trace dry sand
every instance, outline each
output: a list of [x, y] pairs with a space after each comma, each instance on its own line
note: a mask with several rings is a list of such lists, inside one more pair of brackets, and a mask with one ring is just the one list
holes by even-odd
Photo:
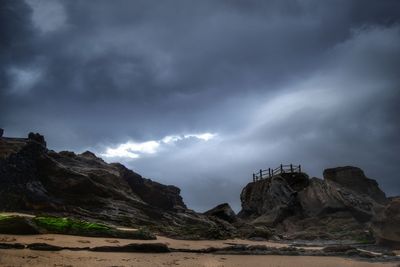
[[63, 267], [72, 266], [77, 267], [82, 266], [130, 266], [153, 267], [178, 266], [182, 267], [186, 266], [191, 267], [249, 267], [253, 266], [268, 267], [339, 267], [376, 267], [380, 266], [397, 267], [398, 263], [372, 263], [334, 257], [287, 256], [269, 256], [247, 255], [222, 255], [183, 253], [149, 254], [137, 253], [107, 253], [80, 251], [70, 251], [50, 252], [23, 250], [0, 250], [0, 266], [29, 266], [33, 267], [40, 266]]

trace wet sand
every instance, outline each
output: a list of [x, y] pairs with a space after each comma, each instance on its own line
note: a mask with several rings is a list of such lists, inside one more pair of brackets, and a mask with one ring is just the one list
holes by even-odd
[[122, 245], [133, 243], [164, 243], [171, 248], [182, 249], [201, 249], [211, 247], [219, 248], [228, 246], [232, 244], [266, 245], [272, 247], [287, 247], [287, 244], [267, 241], [255, 241], [239, 239], [219, 240], [177, 240], [161, 236], [157, 236], [157, 240], [134, 240], [128, 239], [106, 238], [100, 238], [52, 234], [30, 235], [6, 235], [0, 234], [0, 242], [29, 244], [30, 243], [46, 243], [53, 245], [68, 247], [92, 247], [99, 246]]

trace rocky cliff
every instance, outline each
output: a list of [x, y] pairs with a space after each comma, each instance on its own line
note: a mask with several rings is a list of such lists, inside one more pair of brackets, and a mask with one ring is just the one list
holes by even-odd
[[[313, 178], [309, 179], [305, 173], [285, 174], [280, 175], [267, 179], [250, 183], [244, 188], [241, 194], [242, 209], [238, 216], [243, 220], [255, 225], [266, 225], [273, 228], [287, 238], [313, 239], [317, 238], [338, 239], [352, 239], [365, 240], [371, 238], [371, 222], [378, 217], [388, 201], [384, 193], [375, 181], [366, 177], [361, 169], [355, 167], [347, 166], [324, 170], [324, 179]], [[387, 228], [381, 228], [383, 233], [394, 224], [388, 224]]]
[[39, 134], [30, 133], [28, 138], [12, 138], [0, 137], [0, 211], [12, 211], [73, 217], [132, 227], [146, 227], [153, 231], [180, 238], [205, 238], [210, 239], [240, 236], [250, 238], [321, 239], [350, 239], [362, 242], [372, 242], [374, 237], [383, 243], [399, 246], [400, 242], [399, 222], [400, 208], [398, 198], [387, 199], [375, 180], [366, 177], [361, 169], [349, 166], [324, 170], [324, 179], [310, 178], [304, 173], [284, 173], [246, 185], [241, 194], [242, 209], [237, 216], [226, 202], [202, 214], [193, 211], [187, 208], [177, 187], [163, 184], [147, 179], [118, 163], [108, 164], [91, 152], [87, 151], [81, 154], [66, 151], [58, 152], [47, 149], [44, 137]]
[[204, 215], [188, 210], [182, 199], [179, 188], [169, 185], [164, 185], [145, 178], [120, 164], [108, 164], [89, 151], [80, 154], [64, 151], [58, 153], [47, 149], [45, 140], [42, 135], [30, 133], [28, 138], [0, 138], [0, 211], [22, 211], [30, 213], [42, 213], [73, 216], [133, 227], [145, 226], [165, 234], [189, 238], [222, 238], [231, 236], [231, 231], [224, 229], [225, 225]]

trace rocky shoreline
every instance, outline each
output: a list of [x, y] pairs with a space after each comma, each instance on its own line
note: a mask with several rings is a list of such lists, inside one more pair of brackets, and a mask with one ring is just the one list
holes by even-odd
[[[203, 253], [237, 255], [267, 255], [336, 256], [373, 261], [396, 261], [400, 258], [392, 250], [400, 248], [400, 197], [387, 198], [376, 181], [367, 177], [361, 169], [350, 166], [331, 168], [324, 171], [324, 179], [309, 176], [305, 173], [280, 173], [269, 178], [251, 182], [244, 187], [241, 194], [242, 209], [237, 215], [226, 202], [203, 213], [198, 213], [188, 208], [180, 195], [180, 188], [170, 185], [164, 185], [143, 177], [118, 163], [109, 164], [89, 151], [79, 154], [67, 151], [56, 152], [48, 149], [44, 137], [39, 134], [30, 133], [28, 138], [12, 138], [0, 137], [0, 212], [26, 212], [33, 215], [28, 217], [0, 215], [0, 234], [57, 234], [134, 239], [155, 239], [155, 235], [184, 240], [225, 240], [235, 238], [262, 242], [273, 241], [280, 245], [276, 247], [264, 243], [226, 244], [216, 247], [212, 245], [200, 248], [172, 247], [165, 243], [125, 243], [121, 245], [107, 245], [75, 247], [39, 242], [24, 243], [12, 242], [0, 242], [0, 249], [21, 249], [51, 251], [80, 251], [156, 253]], [[121, 227], [140, 229], [140, 231], [122, 231]]]
[[377, 252], [373, 247], [356, 245], [352, 246], [348, 245], [336, 245], [323, 247], [322, 249], [310, 249], [294, 246], [274, 247], [263, 245], [235, 244], [228, 245], [224, 247], [211, 247], [199, 249], [187, 248], [170, 248], [167, 244], [161, 243], [132, 243], [120, 246], [105, 246], [83, 247], [74, 247], [60, 246], [43, 243], [32, 243], [28, 244], [16, 243], [0, 243], [0, 249], [27, 249], [37, 251], [60, 251], [64, 250], [75, 251], [86, 251], [110, 253], [112, 252], [135, 253], [194, 253], [226, 255], [268, 255], [291, 256], [315, 256], [324, 257], [329, 256], [350, 258], [372, 262], [400, 262], [400, 255], [396, 255], [393, 251], [388, 250], [384, 250], [380, 247]]

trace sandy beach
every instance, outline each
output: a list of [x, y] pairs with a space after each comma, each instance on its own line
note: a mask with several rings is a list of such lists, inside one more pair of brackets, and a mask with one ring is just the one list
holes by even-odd
[[[122, 245], [126, 245], [132, 243], [163, 243], [174, 249], [202, 249], [212, 247], [219, 248], [234, 244], [263, 245], [274, 247], [287, 247], [287, 244], [267, 241], [255, 241], [240, 239], [214, 240], [179, 240], [157, 235], [157, 240], [138, 240], [126, 239], [110, 238], [88, 237], [68, 235], [51, 234], [31, 235], [8, 235], [0, 234], [0, 242], [17, 243], [29, 244], [32, 243], [46, 243], [52, 245], [77, 248], [75, 247], [94, 247], [99, 246]], [[309, 248], [317, 248], [315, 247], [306, 247]]]
[[288, 256], [269, 256], [247, 255], [221, 255], [190, 253], [168, 253], [164, 254], [124, 253], [107, 253], [80, 251], [68, 251], [52, 252], [21, 250], [0, 250], [0, 266], [32, 266], [73, 267], [100, 266], [124, 266], [163, 267], [167, 266], [196, 267], [240, 267], [244, 266], [249, 267], [253, 266], [272, 267], [289, 267], [293, 266], [300, 267], [375, 267], [381, 266], [392, 267], [400, 266], [396, 263], [373, 263], [333, 257]]
[[[64, 250], [55, 252], [49, 251], [37, 251], [26, 249], [19, 250], [13, 249], [0, 249], [0, 266], [57, 266], [61, 267], [82, 266], [179, 266], [201, 267], [244, 266], [287, 267], [291, 266], [304, 267], [330, 267], [345, 266], [354, 267], [399, 266], [399, 263], [382, 263], [336, 257], [304, 256], [283, 256], [261, 255], [225, 255], [194, 253], [126, 253], [79, 251]], [[281, 243], [266, 241], [255, 241], [239, 239], [221, 240], [176, 240], [158, 235], [157, 240], [138, 240], [120, 239], [100, 238], [51, 234], [44, 234], [42, 235], [0, 235], [0, 243], [20, 243], [24, 244], [43, 243], [74, 248], [83, 247], [108, 246], [120, 246], [132, 243], [166, 243], [170, 248], [197, 249], [212, 247], [224, 247], [233, 244], [264, 245], [275, 247], [283, 247], [289, 245]], [[319, 249], [319, 247], [308, 247], [308, 249]]]

